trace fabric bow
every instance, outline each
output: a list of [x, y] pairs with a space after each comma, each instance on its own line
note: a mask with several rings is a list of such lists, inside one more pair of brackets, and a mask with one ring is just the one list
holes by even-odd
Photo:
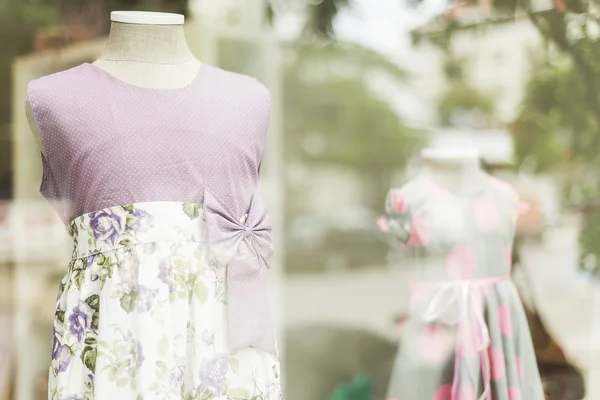
[[253, 196], [247, 214], [236, 218], [227, 208], [222, 205], [210, 190], [205, 190], [204, 205], [208, 236], [212, 252], [219, 263], [227, 267], [227, 295], [230, 351], [235, 352], [247, 347], [252, 347], [262, 349], [273, 354], [277, 353], [276, 344], [271, 323], [266, 268], [270, 268], [270, 263], [273, 253], [272, 226], [265, 206], [257, 195]]

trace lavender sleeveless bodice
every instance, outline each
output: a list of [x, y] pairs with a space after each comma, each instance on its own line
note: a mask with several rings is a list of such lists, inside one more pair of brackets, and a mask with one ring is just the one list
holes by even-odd
[[233, 215], [244, 214], [255, 191], [270, 112], [270, 95], [266, 88], [254, 78], [227, 71], [204, 63], [194, 81], [182, 89], [157, 89], [143, 88], [121, 81], [93, 64], [84, 63], [71, 69], [33, 80], [29, 85], [29, 98], [46, 155], [43, 159], [43, 175], [40, 192], [54, 204], [64, 224], [83, 214], [116, 205], [150, 201], [203, 201], [204, 187], [210, 188]]

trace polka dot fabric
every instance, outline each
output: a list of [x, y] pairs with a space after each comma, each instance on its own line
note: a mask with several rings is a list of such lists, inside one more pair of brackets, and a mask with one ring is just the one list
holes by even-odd
[[389, 236], [390, 242], [400, 255], [390, 259], [404, 261], [413, 267], [414, 279], [411, 283], [408, 317], [405, 321], [388, 392], [388, 399], [417, 400], [513, 400], [518, 399], [543, 400], [544, 396], [530, 333], [522, 305], [510, 276], [510, 251], [513, 241], [519, 202], [516, 192], [507, 184], [488, 175], [488, 185], [478, 193], [470, 196], [453, 193], [439, 185], [428, 175], [420, 175], [402, 187], [391, 189], [386, 199], [385, 214], [378, 222], [379, 227]]
[[33, 80], [28, 86], [29, 98], [46, 156], [43, 160], [44, 175], [40, 190], [55, 206], [65, 224], [81, 215], [115, 205], [149, 201], [202, 201], [205, 187], [209, 188], [235, 214], [244, 214], [256, 189], [258, 174], [270, 113], [270, 95], [267, 89], [254, 78], [231, 72], [203, 63], [195, 80], [188, 86], [178, 89], [155, 89], [139, 87], [119, 80], [93, 64], [85, 63], [67, 70]]

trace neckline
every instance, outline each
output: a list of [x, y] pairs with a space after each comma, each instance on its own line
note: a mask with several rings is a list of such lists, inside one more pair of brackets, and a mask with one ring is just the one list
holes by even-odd
[[121, 79], [92, 63], [84, 62], [82, 65], [86, 66], [119, 85], [135, 90], [148, 92], [161, 93], [171, 93], [184, 92], [194, 87], [201, 77], [205, 68], [205, 63], [201, 62], [199, 68], [192, 81], [184, 86], [176, 88], [163, 88], [165, 89], [157, 88], [145, 87], [134, 84]]
[[489, 175], [485, 171], [481, 171], [482, 183], [484, 184], [479, 188], [470, 193], [463, 193], [456, 190], [453, 190], [441, 184], [431, 177], [431, 174], [424, 171], [419, 171], [418, 178], [424, 181], [449, 194], [454, 198], [471, 199], [477, 198], [483, 196], [488, 190], [490, 186]]

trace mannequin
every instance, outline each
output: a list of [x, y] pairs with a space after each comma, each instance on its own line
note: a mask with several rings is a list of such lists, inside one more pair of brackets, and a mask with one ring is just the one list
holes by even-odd
[[[99, 59], [91, 64], [96, 68], [101, 69], [115, 78], [130, 84], [148, 88], [163, 89], [175, 89], [184, 87], [193, 81], [197, 75], [201, 66], [201, 62], [195, 58], [188, 47], [183, 28], [184, 16], [180, 14], [149, 12], [116, 11], [111, 13], [111, 27], [106, 46]], [[26, 114], [39, 151], [45, 155], [38, 129], [32, 116], [31, 107], [27, 99], [26, 104]]]
[[478, 192], [485, 183], [485, 174], [480, 167], [480, 161], [479, 152], [474, 148], [465, 147], [463, 148], [426, 148], [421, 151], [421, 158], [423, 163], [421, 174], [426, 175], [440, 185], [452, 192], [468, 195]]
[[[408, 269], [409, 282], [408, 305], [402, 331], [403, 335], [390, 380], [387, 398], [424, 399], [487, 399], [508, 400], [517, 398], [543, 400], [543, 391], [531, 336], [520, 299], [511, 280], [512, 257], [518, 212], [518, 193], [509, 185], [488, 174], [480, 166], [480, 156], [476, 148], [463, 146], [426, 148], [421, 152], [422, 166], [419, 177], [389, 191], [385, 204], [385, 215], [377, 222], [382, 231], [389, 234], [390, 241], [399, 256], [390, 258], [391, 263]], [[502, 379], [498, 379], [498, 365], [502, 365]], [[478, 362], [464, 362], [471, 358]]]

